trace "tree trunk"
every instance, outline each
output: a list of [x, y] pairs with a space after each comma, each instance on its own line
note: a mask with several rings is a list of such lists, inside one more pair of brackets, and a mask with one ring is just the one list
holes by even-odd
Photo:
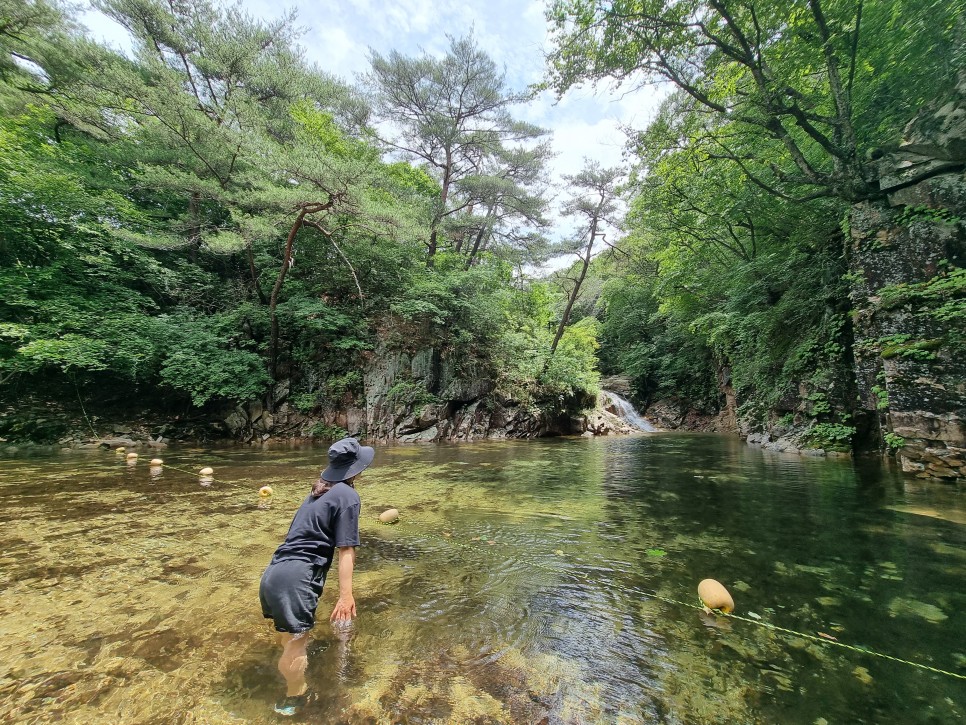
[[196, 191], [192, 191], [189, 200], [188, 208], [189, 224], [188, 232], [189, 234], [189, 258], [192, 263], [197, 262], [197, 254], [200, 247], [201, 237], [200, 204], [200, 194]]
[[484, 222], [477, 235], [472, 249], [468, 257], [465, 267], [468, 270], [472, 265], [476, 256], [481, 250], [481, 244], [485, 236], [491, 220], [494, 214], [496, 208], [496, 204], [492, 204], [488, 210]]
[[[466, 238], [466, 227], [461, 227], [455, 237], [454, 251], [458, 254], [462, 251], [463, 245]], [[470, 203], [464, 211], [462, 216], [467, 217], [471, 217], [475, 207], [475, 203]]]
[[[273, 385], [277, 377], [279, 328], [276, 310], [279, 295], [283, 285], [287, 272], [291, 265], [291, 258], [294, 241], [298, 231], [302, 227], [308, 208], [303, 206], [289, 232], [281, 266], [269, 300], [269, 309], [271, 324], [269, 355], [269, 370]], [[274, 413], [274, 395], [270, 393], [268, 403], [269, 411]]]
[[595, 217], [592, 222], [589, 235], [589, 239], [580, 274], [570, 295], [562, 317], [551, 346], [550, 353], [551, 358], [554, 355], [569, 319], [574, 304], [579, 293], [580, 288], [588, 270], [591, 259], [593, 245], [596, 235], [596, 230], [598, 221]]
[[249, 242], [246, 246], [247, 259], [252, 282], [255, 291], [260, 301], [264, 305], [268, 305], [269, 302], [261, 288], [258, 280], [259, 276], [256, 271], [251, 243]]
[[434, 216], [429, 242], [427, 257], [427, 267], [434, 267], [434, 257], [437, 251], [438, 245], [438, 232], [439, 226], [445, 214], [446, 205], [448, 198], [449, 189], [451, 184], [452, 164], [451, 152], [447, 149], [446, 156], [446, 161], [439, 203], [439, 209]]

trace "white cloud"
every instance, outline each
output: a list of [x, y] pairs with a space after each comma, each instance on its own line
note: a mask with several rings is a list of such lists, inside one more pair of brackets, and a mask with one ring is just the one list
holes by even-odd
[[594, 122], [576, 119], [561, 122], [553, 130], [553, 147], [558, 154], [554, 164], [556, 174], [573, 174], [579, 171], [584, 164], [584, 159], [589, 158], [598, 162], [605, 167], [617, 166], [621, 164], [621, 154], [624, 144], [624, 136], [620, 131], [616, 122], [609, 119], [601, 119]]
[[101, 12], [91, 9], [86, 9], [80, 13], [79, 19], [82, 25], [87, 28], [90, 36], [99, 41], [126, 54], [130, 54], [132, 47], [130, 36], [125, 28]]
[[[358, 42], [351, 37], [344, 28], [332, 26], [310, 29], [301, 40], [309, 59], [318, 64], [323, 70], [345, 78], [351, 78], [357, 73], [365, 72], [369, 66], [368, 58], [364, 48], [360, 48]], [[336, 67], [339, 71], [332, 71]]]

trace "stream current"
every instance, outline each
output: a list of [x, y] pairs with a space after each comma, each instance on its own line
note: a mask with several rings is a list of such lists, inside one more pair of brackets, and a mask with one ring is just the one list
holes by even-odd
[[[354, 588], [359, 615], [350, 632], [334, 631], [327, 621], [338, 591], [334, 569], [321, 602], [307, 679], [316, 694], [302, 721], [331, 723], [954, 723], [966, 714], [966, 681], [737, 620], [707, 616], [694, 606], [698, 581], [712, 576], [730, 588], [738, 614], [966, 675], [966, 501], [962, 487], [905, 479], [880, 461], [811, 459], [750, 449], [734, 438], [664, 433], [653, 436], [382, 447], [357, 486], [364, 506]], [[162, 472], [150, 471], [147, 452], [132, 466], [112, 452], [5, 453], [0, 460], [0, 579], [0, 721], [21, 723], [273, 723], [272, 705], [282, 691], [273, 632], [258, 607], [258, 578], [325, 459], [325, 447], [167, 449]], [[377, 514], [392, 506], [402, 513], [398, 525], [380, 525]], [[192, 472], [210, 464], [216, 482], [203, 486]], [[276, 492], [267, 506], [256, 494], [267, 483]]]

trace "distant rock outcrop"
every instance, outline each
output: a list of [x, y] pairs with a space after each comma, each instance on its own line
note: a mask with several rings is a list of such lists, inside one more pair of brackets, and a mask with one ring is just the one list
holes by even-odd
[[279, 437], [347, 434], [364, 437], [370, 441], [423, 442], [489, 439], [531, 438], [559, 435], [602, 435], [634, 433], [636, 429], [611, 411], [606, 410], [607, 402], [600, 397], [586, 401], [587, 408], [578, 413], [564, 412], [555, 415], [497, 390], [494, 373], [477, 360], [456, 357], [436, 347], [400, 344], [398, 340], [379, 339], [362, 366], [363, 396], [355, 401], [341, 401], [325, 410], [306, 413], [293, 409], [288, 402], [288, 382], [281, 383], [276, 389], [276, 408], [271, 413], [258, 401], [236, 406], [224, 413], [222, 428], [234, 438], [249, 442]]

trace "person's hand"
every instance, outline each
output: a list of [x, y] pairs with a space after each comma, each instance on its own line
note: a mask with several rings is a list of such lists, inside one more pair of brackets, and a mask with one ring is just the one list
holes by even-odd
[[350, 594], [346, 596], [340, 596], [334, 608], [330, 617], [330, 621], [348, 621], [352, 619], [356, 616], [356, 607], [354, 599]]

